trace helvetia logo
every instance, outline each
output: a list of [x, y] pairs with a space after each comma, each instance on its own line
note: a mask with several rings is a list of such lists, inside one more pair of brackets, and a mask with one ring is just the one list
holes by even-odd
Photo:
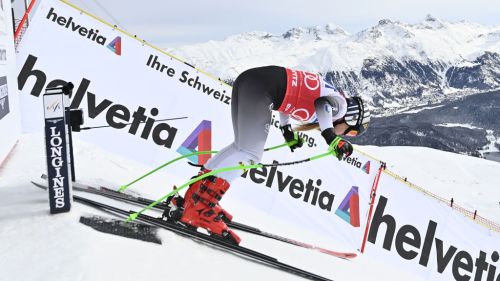
[[369, 161], [363, 164], [363, 163], [359, 161], [357, 157], [345, 157], [343, 160], [348, 164], [349, 164], [361, 170], [367, 174], [370, 174], [370, 170], [371, 162]]
[[370, 161], [369, 161], [365, 163], [361, 169], [362, 170], [366, 173], [369, 174], [370, 172], [370, 163], [371, 165]]
[[360, 227], [359, 204], [359, 189], [357, 186], [353, 186], [344, 199], [341, 203], [339, 207], [336, 211], [335, 214], [354, 227]]
[[[159, 114], [158, 108], [151, 108], [150, 114], [146, 114], [146, 107], [139, 106], [135, 111], [122, 104], [120, 104], [108, 99], [99, 100], [96, 94], [89, 91], [91, 81], [83, 77], [80, 84], [74, 87], [76, 90], [71, 98], [70, 108], [79, 108], [82, 103], [86, 100], [87, 109], [84, 109], [90, 119], [94, 119], [98, 117], [104, 117], [109, 126], [116, 129], [126, 129], [130, 135], [136, 135], [145, 140], [147, 140], [151, 137], [154, 143], [162, 147], [171, 148], [178, 130], [177, 128], [166, 123], [162, 122], [158, 122], [153, 118]], [[63, 85], [67, 82], [59, 78], [49, 81], [44, 71], [34, 68], [38, 58], [29, 54], [18, 76], [18, 89], [22, 91], [29, 79], [34, 83], [30, 92], [32, 96], [39, 97], [42, 91], [45, 87], [49, 88]]]
[[[186, 139], [176, 151], [182, 155], [186, 155], [191, 154], [197, 151], [196, 148], [198, 148], [198, 151], [209, 151], [212, 149], [211, 142], [211, 131], [212, 133], [211, 121], [203, 120], [195, 129]], [[193, 155], [188, 157], [189, 160], [200, 165], [204, 165], [211, 157], [211, 154], [202, 154], [198, 155]]]
[[121, 56], [121, 37], [119, 36], [117, 36], [111, 43], [107, 45], [107, 48], [116, 54], [116, 55]]
[[[429, 267], [429, 261], [434, 260], [437, 264], [436, 270], [439, 274], [443, 274], [447, 269], [449, 274], [453, 274], [453, 280], [462, 281], [467, 281], [471, 280], [478, 281], [484, 280], [489, 281], [500, 281], [500, 274], [496, 273], [496, 264], [500, 257], [499, 253], [494, 248], [499, 247], [494, 245], [487, 251], [480, 250], [478, 254], [474, 254], [450, 244], [435, 235], [440, 233], [437, 229], [438, 223], [430, 219], [424, 235], [421, 230], [410, 224], [398, 226], [396, 218], [392, 215], [385, 212], [386, 207], [389, 201], [386, 197], [380, 196], [370, 227], [367, 241], [377, 246], [377, 238], [383, 238], [381, 247], [388, 251], [396, 251], [401, 258], [409, 261], [413, 261], [424, 267]], [[488, 260], [488, 252], [491, 253], [489, 262]], [[430, 255], [434, 255], [433, 259]]]
[[[106, 46], [107, 38], [99, 34], [99, 30], [91, 28], [85, 27], [75, 22], [74, 21], [73, 17], [66, 18], [55, 13], [55, 9], [51, 8], [45, 18], [69, 30], [78, 34], [83, 37], [88, 39], [100, 45]], [[114, 45], [119, 41], [120, 53], [121, 51], [121, 41], [117, 39]]]

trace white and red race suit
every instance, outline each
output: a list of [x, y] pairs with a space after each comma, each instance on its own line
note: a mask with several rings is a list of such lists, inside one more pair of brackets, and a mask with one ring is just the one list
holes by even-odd
[[345, 116], [347, 109], [346, 97], [332, 85], [322, 79], [318, 74], [309, 72], [289, 69], [286, 69], [287, 77], [287, 87], [285, 96], [281, 105], [278, 109], [280, 113], [281, 127], [289, 123], [288, 116], [304, 123], [313, 123], [318, 122], [322, 131], [328, 128], [333, 128], [332, 122]]

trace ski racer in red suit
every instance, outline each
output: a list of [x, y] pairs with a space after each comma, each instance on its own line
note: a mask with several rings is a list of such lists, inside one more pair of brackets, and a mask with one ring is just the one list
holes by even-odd
[[[277, 66], [266, 66], [247, 70], [239, 75], [233, 84], [231, 109], [234, 134], [234, 141], [218, 153], [205, 164], [197, 176], [219, 168], [260, 163], [272, 118], [272, 110], [279, 111], [281, 131], [292, 152], [304, 144], [290, 126], [290, 117], [303, 123], [298, 130], [319, 128], [330, 150], [340, 159], [351, 154], [353, 150], [351, 143], [342, 137], [361, 135], [368, 127], [371, 115], [360, 97], [346, 97], [332, 85], [320, 78], [318, 74], [308, 72], [293, 70]], [[194, 228], [201, 227], [222, 239], [238, 244], [241, 239], [224, 223], [231, 220], [232, 216], [220, 207], [219, 202], [229, 188], [232, 181], [241, 176], [242, 170], [234, 170], [207, 177], [192, 184], [185, 194], [184, 198], [177, 196], [175, 200], [167, 200], [173, 210], [181, 210], [176, 216], [184, 224]]]

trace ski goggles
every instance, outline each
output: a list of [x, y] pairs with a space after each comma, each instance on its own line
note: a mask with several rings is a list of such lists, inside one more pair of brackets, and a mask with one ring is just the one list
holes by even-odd
[[370, 118], [368, 114], [366, 121], [364, 114], [364, 105], [362, 101], [359, 97], [353, 97], [357, 102], [357, 106], [351, 106], [343, 119], [345, 123], [349, 126], [344, 133], [344, 135], [353, 137], [358, 136], [364, 133], [367, 129], [369, 124], [368, 123]]
[[351, 137], [355, 137], [360, 135], [364, 133], [366, 130], [368, 126], [368, 124], [362, 124], [354, 126], [349, 126], [346, 130], [343, 135]]
[[350, 128], [347, 128], [343, 135], [345, 136], [354, 137], [355, 137], [361, 134], [360, 131], [352, 127], [348, 127]]
[[341, 119], [336, 121], [332, 124], [335, 126], [338, 124], [342, 123], [346, 123], [348, 126], [348, 127], [344, 132], [342, 135], [351, 137], [355, 137], [360, 135], [364, 133], [366, 130], [368, 126], [368, 124], [359, 124], [351, 125], [344, 120], [345, 119]]

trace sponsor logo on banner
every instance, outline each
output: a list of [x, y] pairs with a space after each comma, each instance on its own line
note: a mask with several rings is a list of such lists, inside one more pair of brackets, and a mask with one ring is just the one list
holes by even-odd
[[[263, 184], [269, 188], [276, 186], [278, 191], [281, 193], [285, 193], [297, 200], [301, 200], [313, 206], [319, 207], [319, 208], [328, 212], [332, 211], [335, 195], [325, 190], [319, 189], [322, 183], [321, 179], [314, 180], [310, 178], [306, 181], [291, 175], [287, 175], [283, 172], [279, 170], [277, 166], [273, 166], [269, 170], [268, 167], [264, 167], [257, 169], [252, 169], [244, 173], [241, 177], [248, 178], [256, 184]], [[276, 161], [272, 162], [276, 164], [280, 162]]]
[[113, 52], [117, 55], [121, 56], [121, 37], [119, 36], [117, 36], [111, 43], [107, 45], [107, 48]]
[[2, 76], [1, 78], [0, 76], [0, 120], [4, 117], [10, 112], [9, 108], [8, 89], [7, 82], [7, 78], [6, 76]]
[[[187, 138], [176, 151], [182, 155], [186, 155], [191, 154], [197, 151], [196, 148], [198, 148], [198, 151], [211, 151], [212, 147], [211, 142], [211, 132], [212, 134], [211, 125], [211, 121], [203, 120]], [[204, 165], [211, 157], [211, 154], [205, 154], [201, 155], [192, 155], [188, 157], [189, 160], [200, 165]]]
[[[382, 248], [388, 251], [395, 251], [403, 259], [407, 261], [413, 261], [421, 266], [426, 268], [430, 265], [428, 260], [434, 260], [437, 262], [436, 273], [449, 275], [450, 271], [455, 280], [473, 280], [500, 281], [500, 271], [496, 272], [500, 256], [498, 250], [499, 245], [491, 245], [491, 248], [481, 250], [477, 253], [471, 253], [465, 250], [459, 248], [442, 239], [435, 235], [443, 232], [438, 230], [438, 223], [430, 219], [426, 230], [421, 232], [418, 228], [410, 224], [399, 226], [395, 216], [385, 212], [385, 210], [389, 203], [388, 197], [380, 196], [371, 224], [368, 237], [368, 241], [373, 244], [376, 244], [377, 240], [382, 240]], [[469, 237], [471, 240], [465, 243], [474, 243], [475, 237]], [[383, 224], [384, 228], [380, 228]]]
[[358, 157], [354, 157], [348, 156], [350, 157], [344, 157], [343, 160], [344, 161], [348, 164], [353, 166], [359, 169], [367, 174], [370, 174], [370, 170], [371, 162], [369, 159], [368, 161], [364, 163], [357, 158]]
[[52, 7], [46, 15], [46, 19], [84, 38], [95, 43], [100, 45], [105, 46], [117, 55], [121, 55], [121, 36], [116, 37], [113, 41], [106, 46], [107, 39], [104, 35], [100, 34], [98, 29], [95, 29], [91, 27], [81, 25], [80, 23], [76, 22], [73, 17], [66, 17], [62, 15], [58, 14], [60, 12], [56, 12], [55, 8]]
[[285, 108], [285, 110], [292, 118], [305, 122], [311, 119], [312, 117], [307, 109], [301, 108], [296, 108], [291, 104], [287, 104]]
[[359, 189], [357, 186], [353, 186], [336, 211], [335, 214], [354, 227], [360, 227], [359, 196]]
[[[146, 113], [146, 108], [140, 106], [134, 111], [124, 105], [105, 99], [99, 101], [96, 94], [88, 91], [91, 81], [83, 77], [72, 99], [70, 108], [79, 108], [85, 97], [87, 102], [87, 107], [86, 111], [89, 118], [94, 119], [100, 116], [104, 117], [110, 127], [117, 129], [123, 129], [128, 127], [128, 134], [137, 135], [141, 138], [147, 140], [152, 137], [154, 144], [168, 148], [171, 148], [178, 129], [163, 122], [157, 122], [152, 116], [157, 116], [160, 111], [156, 108], [151, 108], [149, 117]], [[18, 77], [19, 86], [19, 90], [22, 90], [30, 77], [35, 77], [35, 82], [30, 94], [36, 97], [39, 97], [44, 87], [52, 87], [64, 85], [66, 82], [60, 79], [51, 80], [46, 86], [47, 76], [42, 70], [34, 69], [37, 57], [29, 55]], [[54, 104], [52, 110], [58, 105]], [[138, 129], [142, 126], [142, 132]], [[131, 123], [129, 127], [127, 123]], [[144, 122], [145, 125], [141, 126]]]
[[70, 211], [70, 196], [69, 191], [70, 187], [68, 171], [68, 161], [66, 145], [66, 131], [64, 115], [63, 97], [62, 94], [44, 95], [44, 102], [46, 149], [48, 176], [50, 209], [51, 213], [58, 213]]
[[[250, 180], [257, 184], [264, 185], [271, 189], [275, 186], [280, 193], [287, 194], [294, 199], [303, 201], [311, 206], [317, 207], [328, 212], [332, 212], [335, 198], [335, 194], [330, 193], [325, 188], [321, 189], [322, 179], [309, 179], [306, 181], [291, 175], [287, 175], [274, 166], [269, 169], [266, 166], [259, 169], [252, 169], [244, 173], [242, 177]], [[360, 227], [360, 217], [359, 188], [354, 185], [347, 194], [335, 212], [336, 215], [355, 228]], [[276, 164], [280, 162], [272, 161]]]
[[63, 115], [62, 111], [63, 112], [62, 100], [60, 99], [54, 99], [46, 106], [45, 111], [45, 118], [57, 118]]

